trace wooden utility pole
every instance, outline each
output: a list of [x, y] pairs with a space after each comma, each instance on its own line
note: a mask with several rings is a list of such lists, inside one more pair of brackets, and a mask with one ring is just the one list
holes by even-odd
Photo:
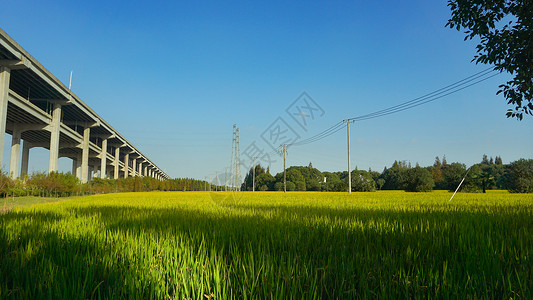
[[345, 120], [342, 122], [345, 122], [347, 126], [347, 146], [348, 166], [348, 193], [351, 194], [351, 165], [350, 146], [350, 129], [349, 124], [354, 122], [349, 120]]
[[284, 193], [286, 193], [286, 144], [284, 144], [283, 147], [283, 152], [284, 168]]

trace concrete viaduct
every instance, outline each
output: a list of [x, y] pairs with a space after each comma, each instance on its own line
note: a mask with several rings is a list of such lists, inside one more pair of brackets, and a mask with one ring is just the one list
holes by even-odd
[[58, 161], [60, 157], [72, 158], [72, 172], [85, 184], [91, 176], [103, 178], [126, 178], [130, 176], [148, 176], [162, 180], [171, 178], [158, 167], [73, 93], [0, 28], [0, 167], [3, 164], [4, 131], [12, 135], [12, 142], [9, 166], [9, 176], [15, 178], [27, 173], [30, 149], [36, 147], [49, 148], [49, 172], [58, 171]]

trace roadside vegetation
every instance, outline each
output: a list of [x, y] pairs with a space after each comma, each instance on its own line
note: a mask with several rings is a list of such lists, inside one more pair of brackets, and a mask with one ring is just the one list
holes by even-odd
[[199, 191], [205, 189], [205, 181], [188, 178], [181, 178], [161, 181], [150, 177], [134, 177], [115, 179], [107, 179], [93, 178], [86, 184], [82, 184], [76, 176], [69, 173], [54, 173], [34, 173], [29, 175], [25, 175], [21, 178], [13, 179], [9, 178], [5, 173], [0, 173], [0, 196], [5, 197], [35, 196], [38, 197], [65, 197], [120, 192], [162, 191]]

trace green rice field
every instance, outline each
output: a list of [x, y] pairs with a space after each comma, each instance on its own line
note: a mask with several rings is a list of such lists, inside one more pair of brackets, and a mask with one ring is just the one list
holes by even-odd
[[413, 193], [384, 191], [369, 193], [259, 192], [162, 192], [107, 194], [14, 208], [0, 216], [0, 299], [88, 299], [111, 298], [166, 299], [235, 299], [396, 298], [466, 298], [533, 299], [533, 195], [493, 191], [486, 194], [460, 193], [449, 203], [449, 192]]

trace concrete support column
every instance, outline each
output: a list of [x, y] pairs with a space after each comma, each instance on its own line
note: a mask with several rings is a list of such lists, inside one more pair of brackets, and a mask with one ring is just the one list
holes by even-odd
[[73, 158], [72, 161], [72, 169], [71, 173], [74, 175], [78, 174], [77, 173], [77, 162], [78, 164], [77, 158]]
[[82, 160], [81, 165], [82, 171], [81, 169], [82, 174], [81, 179], [82, 183], [86, 183], [88, 182], [89, 170], [88, 162], [89, 158], [89, 143], [90, 131], [90, 127], [89, 127], [84, 128], [84, 129], [82, 145]]
[[53, 172], [57, 172], [58, 168], [59, 150], [60, 126], [61, 114], [61, 104], [57, 103], [54, 103], [53, 108], [52, 121], [50, 125], [51, 134], [50, 143], [49, 166], [49, 173]]
[[148, 176], [147, 177], [149, 176], [148, 171], [148, 167], [146, 166], [144, 166], [144, 171], [143, 172], [144, 176]]
[[82, 159], [80, 155], [79, 154], [75, 161], [76, 163], [76, 173], [75, 173], [77, 178], [80, 180], [81, 180], [81, 161]]
[[143, 176], [142, 171], [142, 163], [139, 163], [138, 168], [138, 172], [140, 177], [142, 177]]
[[113, 179], [118, 179], [119, 175], [119, 164], [120, 148], [118, 147], [116, 148], [115, 149], [115, 153], [114, 170], [114, 174]]
[[102, 149], [100, 154], [101, 158], [100, 171], [100, 178], [105, 179], [106, 177], [106, 172], [107, 160], [106, 162], [107, 156], [107, 139], [103, 139], [102, 142]]
[[29, 159], [29, 155], [30, 145], [28, 141], [23, 141], [22, 157], [21, 168], [21, 176], [28, 174]]
[[129, 153], [127, 153], [125, 154], [124, 165], [124, 178], [128, 178], [129, 172]]
[[138, 159], [133, 159], [132, 162], [132, 176], [135, 177], [136, 175], [136, 160]]
[[10, 76], [10, 69], [2, 66], [0, 66], [0, 169], [2, 168], [3, 158], [4, 134], [5, 136], [7, 113], [8, 99]]
[[20, 158], [20, 152], [21, 132], [18, 124], [15, 123], [13, 126], [12, 143], [11, 149], [10, 164], [9, 172], [10, 178], [14, 179], [18, 177], [19, 176]]

